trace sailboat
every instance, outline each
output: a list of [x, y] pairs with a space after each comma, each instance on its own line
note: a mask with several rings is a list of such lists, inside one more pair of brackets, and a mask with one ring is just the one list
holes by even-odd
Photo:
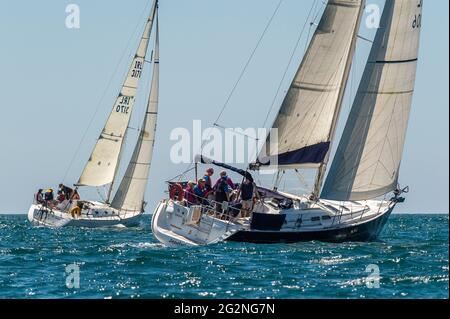
[[403, 196], [409, 189], [399, 187], [399, 173], [415, 82], [421, 28], [422, 0], [387, 0], [363, 75], [334, 158], [331, 160], [331, 152], [358, 37], [358, 32], [365, 5], [365, 0], [329, 0], [293, 81], [285, 97], [272, 127], [278, 130], [277, 140], [269, 134], [258, 158], [246, 171], [199, 156], [197, 163], [206, 163], [230, 170], [253, 182], [253, 172], [266, 169], [276, 162], [279, 174], [288, 170], [317, 169], [313, 194], [297, 195], [257, 186], [257, 194], [250, 216], [232, 214], [232, 205], [223, 205], [219, 214], [212, 203], [199, 205], [186, 205], [182, 198], [180, 185], [172, 185], [171, 197], [160, 202], [153, 215], [152, 229], [157, 239], [167, 245], [207, 245], [225, 241], [259, 243], [291, 243], [305, 241], [343, 242], [350, 241], [372, 241], [378, 238], [394, 208], [405, 200]]
[[[159, 38], [158, 15], [158, 0], [154, 1], [136, 52], [132, 59], [130, 67], [110, 114], [75, 188], [88, 186], [93, 187], [110, 186], [105, 202], [81, 200], [70, 198], [58, 204], [46, 202], [34, 202], [29, 209], [28, 218], [33, 224], [54, 227], [74, 226], [79, 227], [138, 226], [145, 207], [144, 196], [147, 187], [155, 137], [158, 108], [159, 80]], [[124, 145], [139, 85], [143, 72], [145, 64], [151, 62], [146, 60], [152, 30], [155, 25], [156, 32], [153, 59], [153, 71], [147, 107], [134, 151], [125, 173], [114, 196], [112, 196]]]

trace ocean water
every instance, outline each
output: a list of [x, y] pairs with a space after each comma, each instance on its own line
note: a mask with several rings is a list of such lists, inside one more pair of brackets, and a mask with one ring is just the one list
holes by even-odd
[[144, 216], [143, 227], [134, 229], [52, 229], [32, 227], [23, 215], [0, 215], [0, 298], [265, 298], [391, 298], [449, 298], [449, 215], [392, 215], [378, 243], [361, 243], [331, 244], [315, 242], [292, 244], [262, 245], [231, 243], [195, 248], [166, 248], [155, 240], [150, 230], [150, 216]]

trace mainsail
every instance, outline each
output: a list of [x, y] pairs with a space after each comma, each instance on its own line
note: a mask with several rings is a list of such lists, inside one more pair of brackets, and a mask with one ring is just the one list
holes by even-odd
[[329, 0], [298, 71], [289, 89], [273, 126], [277, 130], [278, 138], [275, 142], [270, 133], [258, 159], [260, 166], [277, 165], [279, 169], [292, 168], [319, 168], [327, 159], [341, 107], [344, 89], [346, 85], [353, 56], [358, 29], [364, 6], [364, 0]]
[[156, 17], [156, 41], [154, 55], [153, 70], [153, 74], [151, 87], [146, 114], [144, 118], [143, 124], [131, 159], [124, 176], [112, 202], [111, 206], [117, 209], [131, 211], [138, 211], [143, 210], [143, 206], [145, 191], [148, 183], [148, 179], [155, 139], [155, 135], [158, 109], [159, 83], [159, 33], [158, 20]]
[[379, 197], [388, 193], [397, 187], [400, 165], [402, 156], [415, 82], [420, 36], [422, 13], [422, 0], [388, 0], [377, 32], [369, 59], [339, 146], [323, 189], [321, 197], [336, 200], [362, 200]]
[[113, 107], [109, 117], [102, 131], [95, 147], [85, 167], [77, 184], [79, 186], [102, 186], [113, 182], [119, 165], [121, 151], [125, 138], [134, 104], [139, 83], [143, 70], [151, 32], [157, 8], [157, 0], [153, 5], [138, 48], [131, 65], [124, 83]]

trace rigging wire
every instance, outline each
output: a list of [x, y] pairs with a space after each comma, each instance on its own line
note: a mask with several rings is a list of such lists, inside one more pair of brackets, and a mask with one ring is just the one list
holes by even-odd
[[193, 167], [176, 176], [168, 180], [167, 182], [171, 182], [175, 180], [176, 179], [180, 180], [180, 179], [188, 173], [195, 169], [195, 167]]
[[128, 40], [124, 50], [112, 74], [104, 91], [88, 124], [84, 132], [79, 144], [76, 149], [62, 180], [64, 184], [68, 174], [73, 165], [75, 159], [83, 143], [86, 138], [88, 132], [92, 125], [97, 114], [110, 87], [112, 83], [127, 52], [132, 40], [135, 36], [142, 22], [140, 22], [147, 11], [150, 4], [150, 0], [145, 7], [141, 15], [132, 34]]
[[301, 174], [301, 172], [297, 169], [295, 169], [295, 172], [301, 184], [303, 184], [303, 185], [306, 190], [310, 189], [310, 185], [307, 182], [303, 174]]
[[214, 126], [223, 129], [225, 131], [231, 132], [231, 133], [245, 137], [246, 137], [255, 141], [258, 141], [258, 138], [253, 136], [251, 136], [247, 134], [233, 130], [234, 129], [226, 128], [226, 127], [219, 124], [214, 124]]
[[308, 33], [308, 35], [305, 42], [304, 54], [305, 56], [308, 47], [309, 41], [311, 35], [311, 31], [314, 24], [315, 26], [315, 22], [318, 15], [320, 11], [320, 7], [318, 5], [320, 0], [316, 0], [314, 4], [314, 8], [313, 11], [315, 11], [314, 17], [310, 23]]
[[228, 105], [235, 91], [244, 75], [254, 56], [261, 43], [267, 32], [283, 1], [284, 0], [280, 0], [276, 8], [268, 22], [259, 39], [256, 45], [248, 59], [238, 78], [238, 79], [232, 89], [225, 103], [222, 108], [221, 112], [220, 112], [218, 117], [214, 123], [215, 124], [217, 124], [222, 116]]
[[96, 187], [96, 189], [97, 193], [102, 201], [103, 202], [107, 201], [106, 200], [106, 196], [103, 196], [100, 192], [100, 191], [99, 187]]
[[[208, 130], [206, 136], [209, 135], [213, 127], [220, 127], [218, 123], [227, 107], [234, 93], [242, 79], [255, 54], [266, 34], [282, 4], [284, 0], [279, 0], [279, 1], [273, 13], [259, 38], [255, 47], [251, 53], [231, 91], [230, 92], [217, 118], [214, 122], [212, 126]], [[202, 141], [200, 149], [200, 154], [201, 154], [206, 141]], [[188, 172], [193, 163], [189, 163], [187, 167], [188, 167]]]
[[271, 104], [262, 127], [266, 127], [266, 125], [269, 119], [269, 117], [272, 112], [272, 111], [284, 82], [295, 55], [295, 53], [297, 50], [299, 46], [309, 20], [310, 20], [316, 4], [316, 2], [314, 2], [310, 9], [306, 20], [302, 27], [302, 28], [293, 50], [292, 51], [290, 58], [286, 67], [282, 78], [280, 82], [274, 97]]

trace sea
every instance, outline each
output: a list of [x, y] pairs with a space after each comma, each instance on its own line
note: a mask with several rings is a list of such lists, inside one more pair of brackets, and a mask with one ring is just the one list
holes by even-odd
[[0, 299], [12, 298], [27, 299], [77, 299], [81, 298], [110, 299], [146, 298], [157, 299], [169, 298], [194, 299], [311, 299], [419, 299], [449, 298], [449, 215], [397, 214], [390, 218], [378, 242], [333, 244], [317, 242], [266, 245], [239, 243], [223, 243], [204, 247], [166, 248], [153, 237], [150, 226], [151, 215], [144, 215], [141, 227], [130, 229], [79, 229], [75, 228], [53, 229], [32, 226], [27, 220], [25, 215], [0, 215]]

